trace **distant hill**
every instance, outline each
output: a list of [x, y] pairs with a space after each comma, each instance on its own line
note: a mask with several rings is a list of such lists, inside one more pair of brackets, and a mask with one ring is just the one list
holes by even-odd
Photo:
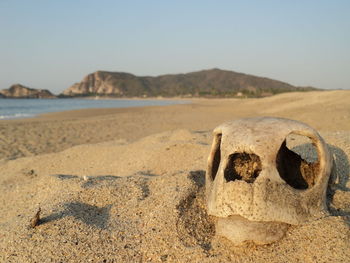
[[57, 97], [50, 92], [51, 91], [40, 89], [33, 89], [20, 84], [14, 84], [8, 89], [6, 89], [0, 90], [0, 97], [7, 98], [54, 98]]
[[73, 85], [62, 93], [62, 96], [87, 96], [104, 95], [120, 97], [152, 97], [157, 96], [172, 97], [176, 96], [193, 97], [262, 97], [284, 92], [316, 90], [315, 88], [307, 87], [296, 87], [284, 82], [271, 79], [236, 72], [217, 69], [212, 69], [184, 74], [163, 75], [155, 77], [143, 76], [145, 77], [139, 77], [129, 73], [100, 71], [88, 75], [80, 82]]

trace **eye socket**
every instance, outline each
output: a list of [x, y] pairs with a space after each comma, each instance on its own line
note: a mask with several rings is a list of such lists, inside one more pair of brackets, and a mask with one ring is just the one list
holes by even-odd
[[261, 161], [258, 155], [254, 154], [249, 154], [244, 152], [242, 153], [235, 153], [229, 156], [229, 161], [227, 166], [224, 172], [224, 176], [227, 182], [237, 180], [242, 180], [248, 183], [253, 183], [258, 176], [262, 169]]
[[316, 177], [319, 171], [319, 158], [317, 150], [315, 145], [312, 140], [308, 137], [299, 134], [291, 133], [286, 138], [283, 142], [277, 154], [276, 159], [276, 166], [280, 176], [285, 182], [294, 188], [304, 190], [309, 188], [315, 185]]
[[213, 146], [212, 147], [211, 158], [212, 158], [210, 163], [209, 164], [209, 168], [208, 170], [210, 174], [209, 175], [212, 180], [214, 180], [218, 171], [221, 159], [221, 142], [222, 134], [216, 134], [214, 138]]

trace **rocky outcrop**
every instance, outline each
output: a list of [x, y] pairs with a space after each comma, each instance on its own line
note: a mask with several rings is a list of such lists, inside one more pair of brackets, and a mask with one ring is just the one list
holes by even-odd
[[119, 95], [117, 94], [123, 95], [122, 88], [128, 82], [132, 82], [133, 79], [137, 78], [131, 74], [123, 73], [113, 73], [98, 71], [94, 73], [87, 75], [80, 83], [76, 83], [62, 93], [65, 95], [77, 95], [100, 94], [112, 94]]
[[306, 88], [296, 87], [284, 82], [235, 72], [216, 69], [212, 69], [184, 74], [165, 75], [154, 77], [140, 77], [127, 73], [99, 71], [88, 75], [80, 82], [73, 85], [63, 92], [63, 96], [110, 95], [120, 97], [134, 97], [163, 96], [168, 97], [179, 96], [198, 97], [202, 96], [213, 97], [261, 97], [283, 92], [307, 90], [313, 90], [313, 88]]
[[50, 92], [50, 91], [43, 89], [34, 89], [24, 86], [20, 84], [15, 84], [10, 87], [11, 88], [0, 90], [0, 97], [2, 96], [5, 98], [54, 98], [57, 97]]

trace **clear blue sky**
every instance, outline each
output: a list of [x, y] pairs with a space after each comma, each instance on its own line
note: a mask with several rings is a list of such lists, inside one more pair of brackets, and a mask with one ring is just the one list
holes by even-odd
[[278, 79], [296, 85], [307, 85], [332, 89], [350, 89], [350, 1], [333, 0], [259, 0], [253, 1], [215, 0], [126, 0], [122, 1], [94, 0], [0, 0], [0, 89], [7, 88], [12, 84], [19, 83], [35, 88], [45, 88], [57, 93], [62, 91], [88, 74], [97, 70], [122, 71], [142, 75], [159, 75], [167, 73], [182, 73], [214, 67]]

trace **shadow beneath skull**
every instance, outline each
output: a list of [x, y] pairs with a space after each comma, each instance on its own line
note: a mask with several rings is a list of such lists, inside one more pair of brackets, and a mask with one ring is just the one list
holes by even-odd
[[330, 213], [335, 216], [344, 216], [347, 223], [350, 225], [350, 210], [348, 206], [349, 200], [343, 200], [338, 201], [335, 195], [340, 195], [340, 199], [343, 195], [346, 199], [346, 193], [350, 192], [350, 188], [346, 186], [349, 182], [350, 166], [349, 160], [346, 153], [340, 148], [333, 145], [328, 145], [333, 155], [333, 167], [327, 190], [327, 205]]
[[70, 202], [65, 204], [64, 205], [64, 210], [47, 216], [40, 219], [39, 225], [41, 225], [67, 217], [71, 216], [87, 225], [90, 225], [102, 229], [106, 229], [110, 214], [110, 210], [112, 205], [108, 205], [102, 208], [84, 203], [80, 202]]
[[332, 145], [328, 145], [333, 155], [333, 167], [332, 174], [330, 180], [329, 186], [333, 187], [333, 188], [348, 192], [350, 191], [350, 187], [347, 187], [347, 183], [349, 182], [350, 170], [350, 165], [349, 160], [345, 152], [340, 148]]
[[190, 171], [188, 178], [192, 180], [194, 188], [181, 200], [177, 206], [177, 209], [179, 213], [177, 224], [177, 231], [180, 242], [185, 246], [188, 247], [200, 246], [206, 254], [212, 248], [211, 241], [215, 234], [215, 227], [213, 218], [208, 215], [206, 210], [204, 189], [205, 181], [205, 171], [201, 170], [197, 170], [195, 171]]

